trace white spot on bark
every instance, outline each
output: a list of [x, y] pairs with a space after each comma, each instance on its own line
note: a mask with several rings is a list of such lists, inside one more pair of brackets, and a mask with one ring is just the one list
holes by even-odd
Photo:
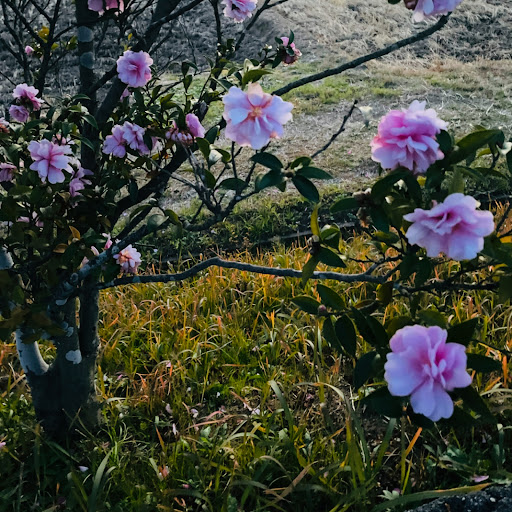
[[66, 359], [74, 364], [79, 364], [82, 360], [81, 351], [77, 349], [78, 350], [72, 350], [67, 352], [65, 356]]

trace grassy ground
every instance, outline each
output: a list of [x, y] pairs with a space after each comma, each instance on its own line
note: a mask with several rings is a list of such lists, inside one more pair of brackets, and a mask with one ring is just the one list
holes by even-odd
[[[322, 322], [298, 310], [289, 299], [304, 293], [317, 297], [314, 282], [303, 286], [293, 280], [216, 269], [180, 284], [129, 287], [102, 293], [101, 350], [98, 373], [98, 390], [104, 403], [104, 426], [99, 434], [84, 432], [76, 445], [62, 448], [44, 439], [35, 425], [26, 387], [11, 344], [3, 344], [1, 354], [0, 423], [4, 447], [0, 454], [3, 478], [0, 487], [0, 510], [216, 511], [366, 511], [392, 497], [395, 489], [410, 493], [474, 485], [479, 476], [488, 476], [486, 482], [504, 482], [511, 478], [512, 462], [504, 450], [509, 442], [509, 381], [506, 358], [477, 342], [470, 351], [502, 358], [504, 372], [475, 378], [475, 386], [486, 396], [503, 426], [479, 424], [473, 427], [452, 429], [449, 423], [432, 430], [382, 420], [359, 405], [360, 396], [350, 389], [353, 362], [328, 346], [318, 333]], [[495, 306], [492, 295], [425, 297], [422, 306], [438, 307], [454, 324], [476, 316], [489, 318], [478, 338], [509, 350], [511, 306]], [[270, 265], [301, 269], [307, 256], [301, 248], [280, 248], [265, 254], [237, 254], [235, 258]], [[350, 306], [375, 295], [374, 287], [330, 283]], [[371, 250], [360, 237], [347, 242], [347, 256], [360, 258]], [[380, 320], [385, 323], [409, 310], [405, 300], [388, 306]], [[350, 262], [348, 271], [359, 271], [362, 266]], [[359, 339], [358, 354], [369, 350]], [[45, 356], [51, 359], [52, 351], [49, 347]]]

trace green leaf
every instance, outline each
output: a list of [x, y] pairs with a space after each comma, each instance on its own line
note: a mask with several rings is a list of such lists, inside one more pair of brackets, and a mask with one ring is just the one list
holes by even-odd
[[457, 388], [453, 391], [454, 395], [462, 399], [465, 405], [480, 415], [482, 419], [491, 423], [496, 423], [496, 419], [491, 412], [488, 407], [486, 403], [479, 394], [472, 386], [470, 386], [463, 388]]
[[354, 370], [353, 381], [354, 388], [357, 390], [375, 374], [374, 369], [374, 363], [379, 356], [376, 351], [372, 351], [365, 354], [357, 360]]
[[394, 285], [393, 281], [389, 281], [379, 285], [376, 291], [377, 298], [382, 305], [387, 306], [391, 302], [393, 293], [393, 289]]
[[500, 277], [499, 288], [498, 296], [501, 303], [505, 303], [512, 298], [512, 276], [508, 275], [504, 275]]
[[167, 220], [166, 216], [160, 213], [157, 213], [150, 216], [149, 217], [147, 222], [147, 226], [149, 231], [155, 231], [160, 226]]
[[298, 167], [308, 167], [312, 160], [310, 157], [304, 156], [302, 156], [297, 158], [290, 164], [290, 169], [294, 169]]
[[303, 295], [304, 296], [298, 296], [293, 298], [292, 301], [295, 304], [302, 310], [310, 314], [317, 315], [318, 313], [318, 309], [321, 304], [317, 301], [311, 297]]
[[319, 205], [316, 205], [313, 210], [310, 221], [311, 230], [313, 235], [320, 236], [320, 229], [318, 221], [318, 213]]
[[328, 307], [337, 310], [343, 309], [345, 306], [345, 301], [341, 298], [339, 294], [327, 286], [321, 284], [317, 284], [317, 290], [322, 300], [322, 303]]
[[376, 413], [392, 418], [398, 418], [402, 416], [403, 405], [402, 404], [402, 398], [391, 395], [387, 387], [382, 387], [362, 399], [361, 404], [370, 406]]
[[197, 137], [196, 139], [196, 143], [200, 151], [204, 157], [207, 162], [210, 154], [210, 145], [209, 141], [204, 138], [201, 138]]
[[320, 199], [319, 193], [317, 189], [313, 183], [306, 178], [297, 175], [292, 177], [292, 181], [295, 186], [301, 195], [310, 201], [314, 203], [318, 203]]
[[414, 323], [410, 316], [403, 315], [401, 316], [395, 317], [388, 321], [385, 326], [387, 334], [390, 337], [394, 335], [396, 331], [408, 325], [413, 325]]
[[381, 323], [376, 319], [370, 315], [366, 316], [357, 309], [352, 307], [352, 313], [359, 333], [367, 343], [377, 348], [383, 348], [387, 347], [389, 339], [387, 334]]
[[331, 317], [326, 317], [323, 324], [322, 329], [322, 334], [324, 338], [328, 343], [330, 347], [337, 351], [341, 355], [343, 348], [337, 336], [332, 322]]
[[95, 117], [90, 114], [85, 114], [83, 117], [83, 118], [86, 122], [92, 126], [97, 130], [99, 130], [99, 128], [96, 120]]
[[296, 176], [300, 176], [311, 179], [316, 179], [323, 180], [332, 179], [332, 176], [328, 173], [321, 169], [313, 167], [302, 167], [296, 172]]
[[313, 274], [319, 262], [319, 259], [315, 256], [311, 256], [304, 266], [302, 270], [302, 276], [301, 281], [304, 285]]
[[344, 262], [339, 255], [330, 249], [326, 247], [321, 247], [316, 256], [318, 257], [319, 261], [331, 267], [338, 268], [345, 268], [346, 266]]
[[498, 372], [502, 370], [502, 364], [498, 361], [489, 357], [478, 354], [468, 353], [467, 356], [467, 367], [472, 369], [478, 372], [487, 373], [494, 372]]
[[428, 326], [438, 326], [444, 329], [446, 329], [447, 322], [445, 317], [438, 310], [434, 309], [429, 309], [425, 310], [417, 311], [417, 315], [420, 320]]
[[480, 148], [486, 145], [497, 142], [504, 139], [504, 135], [502, 131], [497, 129], [491, 130], [482, 130], [476, 131], [460, 139], [456, 144], [457, 148], [448, 156], [448, 164], [455, 164], [468, 158]]
[[473, 318], [464, 322], [451, 326], [448, 330], [447, 343], [457, 343], [462, 344], [466, 346], [470, 343], [474, 336], [474, 332], [477, 327], [479, 322], [479, 318]]
[[282, 162], [274, 155], [266, 152], [255, 153], [251, 158], [252, 161], [270, 169], [277, 171], [281, 170], [284, 166]]
[[335, 324], [335, 331], [338, 339], [345, 350], [349, 354], [354, 358], [356, 354], [357, 344], [357, 338], [355, 328], [353, 323], [351, 319], [346, 315], [341, 315], [337, 320]]
[[224, 179], [219, 185], [219, 188], [222, 188], [236, 191], [241, 192], [247, 185], [244, 180], [243, 180], [239, 178], [226, 178], [228, 179]]
[[217, 126], [215, 126], [210, 129], [209, 129], [204, 138], [205, 139], [211, 144], [213, 144], [218, 136], [219, 130]]
[[272, 170], [262, 176], [258, 176], [255, 182], [255, 187], [256, 191], [260, 191], [266, 188], [273, 186], [277, 186], [284, 182], [284, 177], [281, 171]]
[[337, 201], [332, 205], [330, 209], [331, 213], [336, 213], [341, 211], [358, 209], [360, 205], [357, 199], [353, 197], [345, 197]]
[[243, 86], [247, 85], [249, 83], [253, 82], [257, 82], [260, 78], [264, 76], [272, 73], [272, 71], [271, 70], [263, 69], [251, 69], [243, 74], [242, 85]]
[[404, 179], [410, 175], [410, 170], [399, 169], [394, 171], [393, 171], [377, 181], [373, 186], [371, 192], [372, 199], [377, 202], [381, 201], [388, 195], [395, 184], [399, 181]]

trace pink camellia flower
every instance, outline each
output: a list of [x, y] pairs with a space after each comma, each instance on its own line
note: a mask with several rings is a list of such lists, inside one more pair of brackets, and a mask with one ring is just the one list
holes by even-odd
[[30, 165], [30, 169], [37, 171], [43, 183], [45, 183], [47, 178], [51, 184], [62, 183], [65, 178], [62, 170], [70, 173], [74, 170], [69, 166], [71, 149], [68, 145], [59, 145], [47, 140], [43, 140], [39, 142], [31, 141], [28, 147], [31, 158], [35, 161]]
[[119, 125], [115, 125], [112, 130], [112, 134], [107, 136], [103, 145], [102, 151], [106, 154], [111, 154], [116, 157], [121, 158], [125, 157], [126, 153], [126, 142], [124, 138], [124, 131], [123, 127]]
[[252, 16], [252, 12], [256, 9], [258, 0], [223, 0], [224, 5], [225, 3], [225, 8], [223, 12], [225, 16], [234, 19], [236, 23], [243, 22], [246, 18], [250, 18]]
[[13, 165], [8, 163], [0, 163], [0, 182], [5, 182], [12, 181], [14, 173], [14, 171], [17, 168]]
[[27, 56], [31, 56], [34, 52], [34, 49], [29, 45], [27, 45], [24, 50]]
[[453, 402], [447, 391], [451, 391], [455, 388], [463, 388], [469, 386], [472, 380], [466, 370], [467, 358], [464, 345], [456, 343], [446, 343], [447, 331], [437, 326], [425, 327], [418, 325], [413, 325], [397, 330], [390, 341], [391, 352], [387, 354], [387, 361], [385, 365], [385, 377], [390, 393], [395, 396], [411, 396], [410, 403], [415, 413], [423, 415], [433, 421], [437, 421], [443, 418], [449, 418], [453, 413]]
[[93, 176], [93, 171], [79, 167], [78, 171], [74, 172], [71, 180], [69, 184], [69, 191], [71, 197], [75, 197], [80, 195], [80, 190], [84, 189], [86, 185], [90, 185], [93, 183], [85, 177], [89, 176]]
[[430, 166], [436, 161], [443, 158], [444, 154], [440, 150], [435, 136], [448, 127], [447, 123], [440, 119], [432, 108], [425, 110], [425, 103], [414, 100], [408, 109], [398, 110], [392, 110], [385, 116], [381, 120], [378, 127], [378, 134], [371, 143], [372, 153], [372, 159], [380, 163], [384, 169], [393, 170], [401, 166], [406, 168], [417, 174], [425, 173]]
[[143, 138], [145, 133], [145, 129], [138, 125], [129, 122], [125, 122], [123, 126], [123, 137], [125, 142], [134, 150], [138, 151], [142, 154], [148, 154], [149, 150], [144, 142]]
[[135, 274], [137, 273], [137, 269], [141, 262], [141, 254], [131, 245], [129, 245], [113, 256], [121, 267], [121, 271], [124, 273], [130, 273]]
[[12, 94], [19, 104], [26, 106], [31, 105], [33, 110], [36, 111], [40, 110], [43, 100], [37, 97], [39, 90], [32, 86], [29, 86], [25, 83], [16, 86]]
[[227, 123], [226, 130], [226, 137], [243, 146], [250, 146], [254, 149], [260, 149], [264, 146], [273, 138], [279, 138], [283, 133], [283, 124], [293, 119], [291, 112], [293, 105], [289, 102], [285, 102], [279, 97], [264, 92], [259, 84], [251, 82], [246, 93], [237, 87], [231, 87], [223, 99], [225, 107], [223, 116]]
[[411, 213], [404, 216], [405, 220], [413, 223], [405, 233], [409, 243], [414, 244], [426, 249], [428, 257], [436, 257], [442, 252], [449, 258], [460, 261], [475, 258], [484, 247], [484, 237], [495, 231], [492, 212], [475, 210], [480, 204], [473, 197], [464, 195], [460, 193], [455, 193], [448, 196], [443, 203], [435, 204], [432, 209], [428, 210], [417, 208]]
[[113, 244], [113, 242], [110, 234], [103, 233], [102, 235], [106, 237], [107, 239], [104, 246], [104, 250], [106, 250], [110, 248]]
[[101, 14], [105, 11], [103, 10], [115, 9], [119, 10], [121, 13], [124, 9], [124, 0], [88, 0], [88, 7], [90, 10], [95, 11]]
[[126, 87], [122, 94], [120, 99], [122, 100], [126, 98], [130, 97], [131, 93], [131, 92], [128, 87]]
[[283, 44], [284, 50], [282, 53], [282, 60], [285, 65], [290, 65], [296, 62], [302, 55], [301, 50], [297, 49], [294, 42], [289, 43], [289, 37], [280, 37]]
[[11, 118], [18, 122], [22, 123], [26, 122], [29, 118], [30, 117], [30, 113], [26, 107], [22, 106], [14, 104], [10, 106], [9, 111]]
[[141, 51], [135, 52], [128, 50], [117, 60], [117, 71], [120, 80], [132, 87], [143, 87], [152, 77], [150, 67], [153, 63], [153, 60], [148, 53]]
[[405, 4], [408, 9], [414, 9], [413, 20], [416, 21], [423, 21], [425, 18], [435, 16], [447, 14], [455, 9], [463, 0], [405, 0]]
[[175, 121], [171, 129], [166, 134], [166, 138], [171, 140], [176, 143], [180, 143], [185, 146], [191, 146], [194, 142], [196, 137], [204, 138], [205, 134], [205, 129], [201, 124], [198, 117], [194, 114], [188, 113], [185, 118], [187, 128], [180, 130]]

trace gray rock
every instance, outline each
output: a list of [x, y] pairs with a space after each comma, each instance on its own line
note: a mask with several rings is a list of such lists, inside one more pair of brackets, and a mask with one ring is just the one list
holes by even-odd
[[479, 492], [445, 498], [441, 498], [412, 510], [415, 512], [512, 512], [512, 484], [505, 486], [495, 486]]

